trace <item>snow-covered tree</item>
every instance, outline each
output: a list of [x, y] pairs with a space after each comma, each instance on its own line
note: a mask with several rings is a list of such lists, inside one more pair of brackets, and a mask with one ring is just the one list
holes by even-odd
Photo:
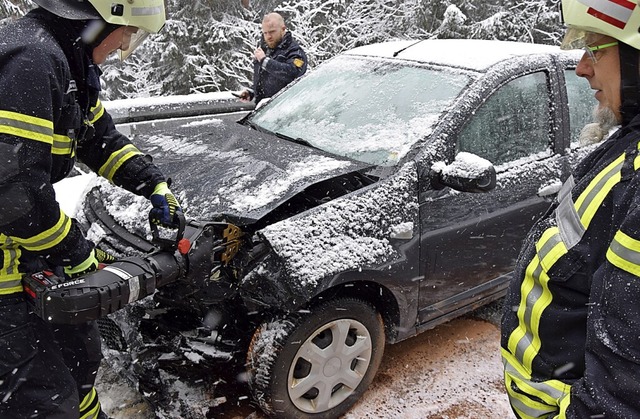
[[[482, 2], [471, 0], [267, 0], [244, 2], [240, 0], [166, 0], [168, 19], [162, 33], [151, 36], [124, 64], [113, 58], [103, 66], [104, 98], [109, 99], [230, 90], [237, 90], [250, 85], [253, 70], [252, 53], [259, 38], [262, 17], [268, 12], [277, 11], [285, 17], [288, 28], [306, 51], [312, 68], [327, 59], [349, 48], [390, 39], [465, 38], [495, 39], [542, 43], [558, 44], [563, 31], [558, 12], [558, 0], [486, 0]], [[0, 24], [9, 17], [18, 17], [34, 5], [30, 0], [0, 0]]]
[[18, 17], [22, 15], [33, 7], [33, 3], [29, 0], [0, 0], [0, 25], [9, 19]]

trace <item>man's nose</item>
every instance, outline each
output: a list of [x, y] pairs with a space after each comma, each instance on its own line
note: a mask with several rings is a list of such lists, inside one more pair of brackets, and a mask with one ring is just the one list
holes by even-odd
[[586, 52], [585, 52], [581, 58], [575, 70], [576, 74], [580, 77], [587, 77], [593, 73], [593, 63], [591, 59]]

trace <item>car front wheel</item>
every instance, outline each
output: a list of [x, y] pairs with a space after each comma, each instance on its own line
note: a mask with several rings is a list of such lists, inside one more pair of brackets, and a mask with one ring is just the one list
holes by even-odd
[[359, 398], [371, 382], [377, 371], [384, 351], [384, 326], [381, 316], [369, 303], [355, 299], [343, 298], [326, 302], [306, 312], [265, 322], [255, 332], [248, 353], [249, 382], [254, 398], [265, 413], [280, 418], [336, 418], [350, 408]]

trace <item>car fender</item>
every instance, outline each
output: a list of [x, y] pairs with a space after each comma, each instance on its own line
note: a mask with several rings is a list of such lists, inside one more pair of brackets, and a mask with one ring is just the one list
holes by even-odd
[[417, 247], [419, 233], [417, 187], [417, 168], [415, 162], [411, 161], [406, 163], [393, 175], [376, 183], [285, 220], [280, 221], [261, 230], [257, 234], [273, 251], [242, 279], [241, 294], [249, 299], [290, 310], [303, 306], [315, 296], [336, 285], [351, 281], [350, 275], [361, 276], [363, 272], [385, 272], [377, 278], [395, 277], [400, 271], [408, 284], [394, 286], [399, 294], [415, 289], [416, 294], [418, 285], [414, 279], [419, 273], [418, 252], [408, 257], [407, 247]]

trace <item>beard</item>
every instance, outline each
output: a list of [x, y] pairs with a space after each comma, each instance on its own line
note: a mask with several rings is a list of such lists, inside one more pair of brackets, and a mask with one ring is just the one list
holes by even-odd
[[594, 109], [592, 114], [594, 122], [584, 126], [579, 136], [579, 142], [581, 146], [598, 143], [605, 138], [612, 128], [620, 124], [615, 114], [611, 108], [597, 105]]

